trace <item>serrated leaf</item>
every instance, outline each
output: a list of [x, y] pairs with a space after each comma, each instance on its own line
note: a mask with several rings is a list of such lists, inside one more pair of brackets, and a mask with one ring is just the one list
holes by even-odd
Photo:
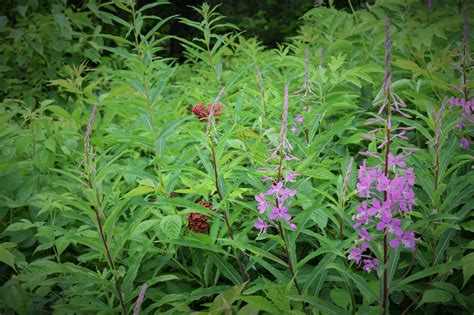
[[168, 239], [174, 239], [178, 238], [181, 233], [182, 222], [180, 216], [176, 215], [170, 215], [163, 218], [160, 223], [160, 227], [161, 229]]
[[4, 244], [0, 244], [0, 261], [8, 265], [12, 268], [15, 269], [15, 265], [14, 262], [15, 258], [14, 257], [9, 250], [8, 250], [3, 246], [5, 243]]

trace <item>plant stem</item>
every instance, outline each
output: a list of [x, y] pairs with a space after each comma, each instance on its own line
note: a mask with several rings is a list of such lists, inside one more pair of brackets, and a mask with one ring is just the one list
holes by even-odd
[[[294, 285], [299, 295], [302, 296], [302, 291], [297, 280], [290, 254], [288, 248], [285, 235], [284, 230], [281, 223], [281, 218], [278, 221], [278, 227], [279, 233], [283, 241], [284, 245], [283, 247], [284, 249], [287, 261], [287, 266], [294, 283]], [[283, 143], [280, 152], [279, 161], [279, 165], [277, 171], [277, 184], [281, 179], [281, 173], [283, 165], [284, 147]], [[309, 311], [306, 306], [306, 303], [303, 301], [302, 303], [305, 313], [309, 315]], [[275, 196], [275, 203], [277, 208], [279, 207], [279, 203], [277, 198]]]
[[260, 93], [262, 100], [263, 112], [265, 118], [266, 116], [266, 107], [265, 94], [265, 90], [262, 76], [259, 68], [257, 64], [256, 63], [255, 69], [256, 67], [257, 80], [260, 89]]
[[[214, 177], [216, 189], [220, 200], [223, 201], [224, 197], [221, 191], [218, 179], [217, 161], [215, 151], [214, 144], [211, 138], [211, 143], [210, 147], [211, 147], [212, 160], [214, 172]], [[232, 247], [234, 255], [235, 255], [237, 264], [243, 280], [245, 282], [249, 280], [250, 278], [243, 265], [240, 259], [240, 255], [237, 252], [234, 247]], [[227, 211], [224, 207], [222, 216], [223, 216], [227, 228], [227, 232], [231, 240], [234, 241], [234, 233], [229, 220]]]
[[[124, 302], [121, 290], [120, 282], [118, 278], [115, 273], [116, 269], [107, 241], [103, 227], [102, 221], [100, 217], [100, 213], [99, 209], [97, 205], [93, 204], [92, 207], [95, 213], [99, 233], [105, 252], [108, 264], [111, 269], [114, 280], [115, 287], [120, 304], [121, 305], [123, 314], [127, 314], [127, 308]], [[84, 165], [86, 169], [86, 178], [88, 183], [88, 187], [95, 192], [97, 199], [97, 203], [100, 204], [99, 194], [98, 191], [94, 185], [93, 178], [93, 162], [92, 157], [90, 157], [89, 149], [90, 147], [90, 138], [92, 131], [92, 127], [95, 117], [96, 109], [96, 105], [94, 105], [89, 121], [85, 135], [84, 140], [84, 150], [85, 160]]]
[[[387, 231], [388, 230], [384, 229], [383, 248], [383, 262], [384, 266], [383, 277], [383, 292], [382, 309], [383, 307], [382, 315], [387, 315], [388, 291], [388, 271], [387, 267], [388, 261], [388, 250], [389, 252], [388, 243]], [[390, 94], [388, 94], [387, 102], [388, 100], [387, 109], [386, 137], [385, 165], [384, 170], [385, 177], [388, 177], [388, 171], [389, 169], [388, 160], [390, 152], [391, 130], [391, 113]], [[384, 203], [387, 199], [387, 193], [388, 192], [384, 191]]]
[[[388, 179], [391, 135], [391, 91], [390, 93], [391, 85], [391, 53], [390, 30], [390, 19], [387, 17], [385, 25], [386, 36], [385, 41], [385, 69], [383, 89], [385, 96], [387, 110], [386, 127], [386, 142], [385, 157], [384, 174]], [[388, 244], [387, 228], [384, 228], [383, 249], [383, 264], [384, 268], [383, 273], [382, 311], [381, 315], [387, 315], [388, 307], [388, 295], [389, 291], [388, 282], [388, 253], [389, 249]], [[385, 190], [383, 195], [385, 204], [387, 198], [387, 191]]]

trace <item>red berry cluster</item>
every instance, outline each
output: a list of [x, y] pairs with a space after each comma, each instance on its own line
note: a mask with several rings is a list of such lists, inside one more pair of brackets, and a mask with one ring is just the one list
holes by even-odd
[[[204, 105], [204, 103], [198, 103], [192, 107], [192, 111], [195, 116], [202, 122], [207, 122], [207, 119], [210, 113], [210, 108], [212, 104], [210, 104], [207, 106]], [[222, 113], [223, 107], [221, 104], [217, 104], [214, 111], [214, 116], [220, 116]]]
[[[190, 213], [188, 216], [188, 228], [194, 232], [197, 233], [205, 233], [209, 232], [210, 226], [209, 222], [208, 224], [209, 217], [198, 213]], [[211, 210], [212, 210], [212, 206], [210, 203], [203, 201], [198, 201], [197, 203]]]

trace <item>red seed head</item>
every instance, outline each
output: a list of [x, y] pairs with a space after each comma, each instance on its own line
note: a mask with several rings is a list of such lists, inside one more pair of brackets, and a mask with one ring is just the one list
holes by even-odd
[[[209, 114], [210, 114], [210, 108], [212, 104], [207, 105], [207, 106], [202, 103], [198, 103], [192, 107], [192, 113], [202, 122], [207, 122]], [[214, 116], [218, 116], [222, 115], [223, 107], [221, 104], [217, 104], [214, 111]]]
[[[209, 232], [210, 226], [211, 225], [207, 222], [210, 218], [208, 216], [197, 213], [190, 213], [188, 216], [188, 228], [194, 232], [197, 233], [205, 233]], [[199, 201], [196, 203], [211, 210], [213, 210], [212, 206], [210, 203], [203, 201]]]

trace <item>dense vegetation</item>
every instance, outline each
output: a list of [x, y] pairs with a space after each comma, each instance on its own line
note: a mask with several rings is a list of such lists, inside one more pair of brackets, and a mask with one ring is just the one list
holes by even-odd
[[[273, 50], [241, 32], [207, 3], [194, 7], [198, 21], [172, 15], [164, 19], [147, 13], [167, 5], [158, 1], [139, 6], [128, 0], [101, 4], [91, 0], [78, 7], [27, 0], [3, 7], [0, 24], [2, 59], [0, 83], [1, 103], [0, 220], [0, 312], [7, 314], [93, 314], [97, 313], [198, 314], [471, 314], [474, 307], [474, 240], [474, 186], [472, 64], [469, 47], [472, 36], [469, 18], [474, 6], [456, 1], [380, 0], [364, 9], [348, 12], [325, 6], [314, 7], [304, 14], [298, 34]], [[196, 38], [186, 39], [165, 33], [171, 20], [195, 29]], [[179, 63], [165, 55], [171, 41], [184, 46], [186, 62]]]

